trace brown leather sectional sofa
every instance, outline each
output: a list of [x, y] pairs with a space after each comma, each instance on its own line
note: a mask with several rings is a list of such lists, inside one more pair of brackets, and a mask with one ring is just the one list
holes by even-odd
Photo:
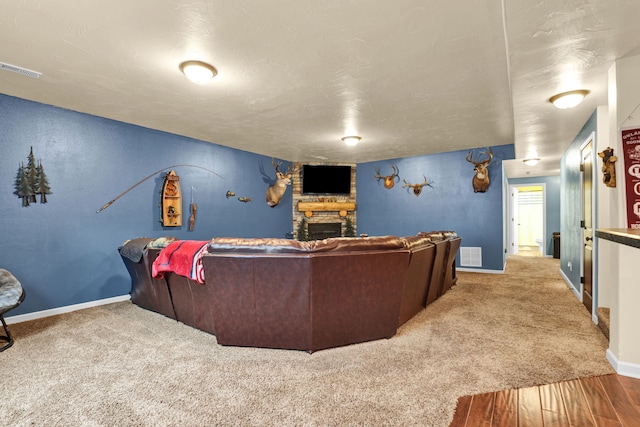
[[462, 240], [453, 233], [436, 232], [404, 237], [333, 238], [306, 242], [284, 239], [213, 238], [208, 245], [208, 253], [202, 256], [205, 275], [205, 285], [173, 273], [165, 273], [163, 279], [151, 277], [152, 264], [161, 249], [146, 249], [139, 263], [122, 256], [132, 279], [131, 299], [133, 303], [215, 335], [219, 344], [313, 351], [394, 336], [398, 328], [455, 284], [455, 257]]

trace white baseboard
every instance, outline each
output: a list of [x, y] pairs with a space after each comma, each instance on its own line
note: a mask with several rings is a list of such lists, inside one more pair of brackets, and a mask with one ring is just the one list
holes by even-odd
[[504, 274], [504, 270], [498, 270], [482, 269], [472, 268], [456, 267], [456, 271], [459, 272], [466, 272], [479, 273], [500, 274]]
[[574, 294], [579, 301], [582, 302], [582, 296], [579, 290], [576, 290], [571, 281], [565, 274], [562, 270], [563, 269], [559, 269], [560, 274]]
[[606, 355], [607, 359], [613, 367], [618, 374], [621, 375], [640, 379], [640, 365], [632, 363], [625, 362], [619, 361], [610, 349], [606, 349]]
[[47, 317], [71, 312], [83, 309], [119, 302], [130, 300], [130, 295], [125, 295], [114, 297], [78, 304], [40, 311], [19, 315], [4, 318], [7, 324], [13, 324]]

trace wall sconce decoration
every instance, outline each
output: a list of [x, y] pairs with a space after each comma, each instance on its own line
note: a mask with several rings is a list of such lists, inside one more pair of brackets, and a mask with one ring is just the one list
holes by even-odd
[[379, 182], [381, 179], [384, 180], [384, 186], [386, 189], [390, 189], [394, 187], [396, 180], [399, 181], [398, 170], [396, 166], [392, 165], [393, 170], [393, 174], [386, 176], [381, 176], [378, 168], [374, 168], [375, 174], [374, 178]]
[[417, 184], [412, 184], [408, 182], [405, 180], [403, 180], [405, 184], [402, 188], [411, 188], [415, 196], [420, 196], [421, 193], [424, 186], [428, 186], [431, 187], [433, 182], [429, 182], [425, 176], [423, 174], [424, 182]]
[[26, 207], [33, 203], [37, 202], [37, 195], [40, 195], [40, 203], [47, 203], [46, 195], [52, 192], [41, 161], [39, 161], [37, 167], [33, 151], [33, 147], [31, 147], [27, 160], [27, 165], [21, 164], [19, 168], [15, 184], [15, 189], [14, 194], [22, 199], [22, 206]]
[[608, 187], [616, 187], [616, 183], [615, 162], [619, 159], [613, 155], [614, 151], [612, 147], [607, 147], [606, 149], [598, 153], [598, 155], [603, 161], [602, 171], [603, 173], [603, 180], [604, 184]]

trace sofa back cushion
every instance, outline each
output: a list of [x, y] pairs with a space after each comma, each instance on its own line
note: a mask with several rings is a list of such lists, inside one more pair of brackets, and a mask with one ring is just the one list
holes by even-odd
[[407, 247], [404, 239], [394, 236], [375, 236], [377, 237], [356, 238], [338, 237], [304, 242], [290, 239], [272, 238], [250, 238], [218, 237], [211, 239], [208, 245], [208, 253], [229, 252], [256, 253], [310, 253], [334, 251], [342, 252], [347, 251], [384, 250], [403, 249]]

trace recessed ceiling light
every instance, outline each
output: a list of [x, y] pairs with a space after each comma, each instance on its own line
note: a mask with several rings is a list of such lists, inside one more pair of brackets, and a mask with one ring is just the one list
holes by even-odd
[[361, 139], [361, 137], [357, 136], [346, 136], [342, 138], [342, 141], [348, 146], [356, 146]]
[[533, 166], [537, 165], [540, 159], [538, 158], [530, 158], [523, 160], [524, 164], [528, 166]]
[[203, 84], [207, 82], [217, 75], [217, 70], [211, 65], [201, 61], [191, 60], [183, 62], [179, 65], [180, 70], [184, 73], [186, 77], [195, 83], [199, 84]]
[[573, 90], [552, 96], [549, 100], [556, 108], [563, 109], [573, 108], [574, 107], [581, 103], [584, 98], [590, 92], [587, 90]]

